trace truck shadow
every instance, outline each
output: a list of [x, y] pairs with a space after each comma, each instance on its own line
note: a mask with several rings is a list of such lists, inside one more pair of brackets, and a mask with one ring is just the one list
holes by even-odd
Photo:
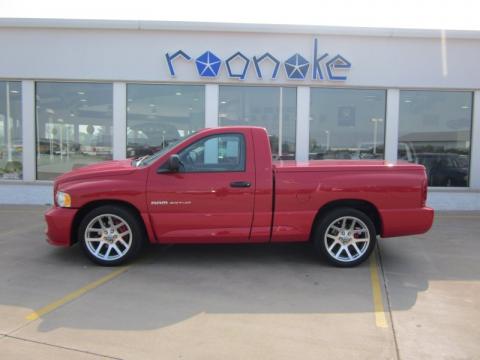
[[[369, 262], [355, 268], [344, 269], [332, 267], [317, 258], [310, 244], [292, 244], [240, 245], [177, 245], [168, 247], [152, 246], [123, 274], [42, 318], [37, 330], [46, 332], [62, 327], [86, 329], [145, 330], [173, 325], [189, 319], [201, 313], [216, 314], [312, 314], [367, 313], [373, 310]], [[392, 310], [407, 310], [414, 306], [419, 293], [428, 289], [429, 281], [480, 281], [480, 244], [474, 230], [479, 218], [438, 217], [430, 233], [421, 236], [380, 240], [379, 247]], [[72, 291], [72, 280], [81, 287], [113, 270], [91, 265], [84, 257], [79, 246], [68, 249], [58, 249], [38, 244], [38, 234], [30, 234], [16, 240], [32, 243], [34, 238], [37, 251], [26, 252], [29, 264], [23, 271], [33, 272], [40, 288], [43, 281], [56, 282], [55, 295], [42, 293], [38, 296], [22, 300], [21, 281], [4, 297], [4, 285], [0, 287], [0, 303], [37, 309]], [[11, 276], [15, 279], [15, 269]]]
[[[59, 310], [81, 314], [81, 316], [69, 316], [53, 314], [46, 315], [39, 327], [39, 331], [50, 331], [58, 327], [143, 330], [168, 326], [184, 321], [201, 313], [214, 314], [293, 314], [369, 312], [373, 310], [368, 263], [352, 269], [344, 269], [331, 267], [317, 257], [309, 244], [274, 244], [270, 245], [177, 245], [166, 248], [153, 246], [122, 275], [88, 294], [81, 300]], [[84, 264], [83, 257], [78, 247], [68, 252], [62, 250], [52, 252], [51, 257], [63, 267], [73, 263]], [[408, 307], [414, 303], [416, 294], [412, 294]], [[99, 303], [99, 306], [85, 306], [85, 302]], [[106, 306], [113, 301], [114, 306]]]

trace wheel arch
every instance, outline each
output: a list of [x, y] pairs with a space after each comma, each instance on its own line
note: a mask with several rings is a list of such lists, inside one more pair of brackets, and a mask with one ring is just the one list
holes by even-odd
[[311, 240], [316, 227], [319, 221], [329, 212], [337, 208], [352, 208], [361, 211], [367, 215], [372, 221], [375, 227], [377, 235], [381, 235], [383, 227], [381, 216], [377, 208], [374, 204], [368, 201], [359, 199], [342, 199], [329, 202], [322, 206], [318, 211], [312, 224], [310, 235]]
[[83, 205], [77, 212], [73, 220], [70, 232], [71, 245], [78, 242], [77, 233], [77, 229], [85, 215], [92, 210], [98, 207], [108, 205], [115, 205], [120, 206], [126, 208], [134, 214], [135, 214], [142, 225], [144, 229], [145, 233], [151, 242], [151, 233], [147, 227], [145, 223], [144, 219], [141, 214], [137, 207], [130, 203], [126, 201], [111, 199], [106, 199], [104, 200], [98, 200], [92, 201]]

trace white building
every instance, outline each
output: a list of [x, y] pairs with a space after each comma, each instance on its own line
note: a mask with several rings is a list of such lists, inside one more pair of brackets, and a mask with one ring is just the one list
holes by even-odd
[[51, 203], [52, 179], [65, 171], [97, 161], [143, 155], [152, 152], [201, 128], [237, 124], [265, 126], [270, 133], [274, 158], [299, 160], [336, 158], [349, 159], [383, 158], [391, 162], [401, 159], [424, 164], [429, 174], [429, 204], [437, 209], [480, 209], [480, 32], [463, 31], [411, 30], [164, 22], [0, 19], [0, 203]]

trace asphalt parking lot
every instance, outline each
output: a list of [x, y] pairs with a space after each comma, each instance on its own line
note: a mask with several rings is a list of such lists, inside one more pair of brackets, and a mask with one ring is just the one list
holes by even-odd
[[480, 359], [480, 213], [442, 213], [437, 215], [433, 229], [426, 235], [381, 240], [376, 254], [371, 261], [353, 269], [334, 268], [317, 259], [307, 244], [151, 247], [132, 265], [119, 268], [104, 268], [92, 265], [83, 255], [79, 246], [68, 249], [50, 247], [44, 240], [43, 207], [0, 206], [0, 359], [95, 359], [99, 358], [140, 359], [457, 359]]

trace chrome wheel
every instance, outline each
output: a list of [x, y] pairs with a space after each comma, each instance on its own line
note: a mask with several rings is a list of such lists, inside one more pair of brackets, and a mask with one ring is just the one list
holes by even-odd
[[106, 261], [112, 261], [122, 258], [129, 250], [132, 245], [132, 232], [128, 223], [118, 215], [110, 214], [102, 214], [92, 219], [86, 227], [84, 235], [85, 243], [87, 250], [96, 258]]
[[325, 248], [330, 256], [336, 260], [342, 262], [351, 262], [356, 260], [365, 254], [369, 248], [370, 240], [370, 233], [366, 224], [361, 220], [356, 217], [350, 216], [345, 216], [336, 219], [328, 226], [324, 236], [324, 242]]

